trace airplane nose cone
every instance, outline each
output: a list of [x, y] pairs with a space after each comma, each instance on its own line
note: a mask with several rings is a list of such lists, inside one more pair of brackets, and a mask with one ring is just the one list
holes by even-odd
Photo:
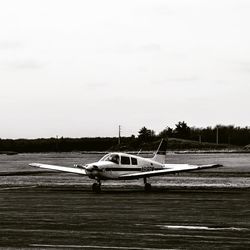
[[86, 168], [87, 175], [91, 178], [93, 178], [98, 177], [101, 171], [96, 165], [88, 165]]

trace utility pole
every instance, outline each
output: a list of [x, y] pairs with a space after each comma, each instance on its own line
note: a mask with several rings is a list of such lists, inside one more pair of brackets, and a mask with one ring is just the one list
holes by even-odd
[[119, 125], [119, 131], [118, 144], [120, 148], [121, 140], [121, 125]]

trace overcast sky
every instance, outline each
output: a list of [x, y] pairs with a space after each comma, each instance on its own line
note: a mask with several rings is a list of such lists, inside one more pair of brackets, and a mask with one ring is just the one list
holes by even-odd
[[9, 0], [0, 2], [0, 138], [29, 138], [62, 136], [67, 137], [106, 136], [116, 136], [118, 132], [118, 124], [122, 125], [123, 135], [136, 134], [143, 125], [158, 132], [168, 126], [173, 127], [179, 121], [186, 121], [189, 126], [205, 127], [220, 124], [233, 124], [241, 126], [250, 126], [250, 0], [128, 0], [124, 1], [112, 0], [42, 0]]

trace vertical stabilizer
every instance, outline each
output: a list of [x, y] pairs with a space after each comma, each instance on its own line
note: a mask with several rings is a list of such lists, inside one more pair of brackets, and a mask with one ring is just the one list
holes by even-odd
[[163, 164], [165, 164], [166, 156], [167, 145], [167, 141], [164, 139], [162, 139], [158, 148], [153, 158], [151, 159], [153, 160]]

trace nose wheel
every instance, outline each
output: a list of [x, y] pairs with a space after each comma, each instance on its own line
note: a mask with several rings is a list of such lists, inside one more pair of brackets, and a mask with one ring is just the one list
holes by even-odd
[[99, 182], [97, 183], [93, 183], [92, 187], [92, 191], [96, 193], [100, 193], [101, 191], [101, 183]]
[[151, 190], [151, 184], [149, 183], [147, 183], [147, 179], [145, 177], [144, 179], [144, 189], [146, 192], [150, 192]]

